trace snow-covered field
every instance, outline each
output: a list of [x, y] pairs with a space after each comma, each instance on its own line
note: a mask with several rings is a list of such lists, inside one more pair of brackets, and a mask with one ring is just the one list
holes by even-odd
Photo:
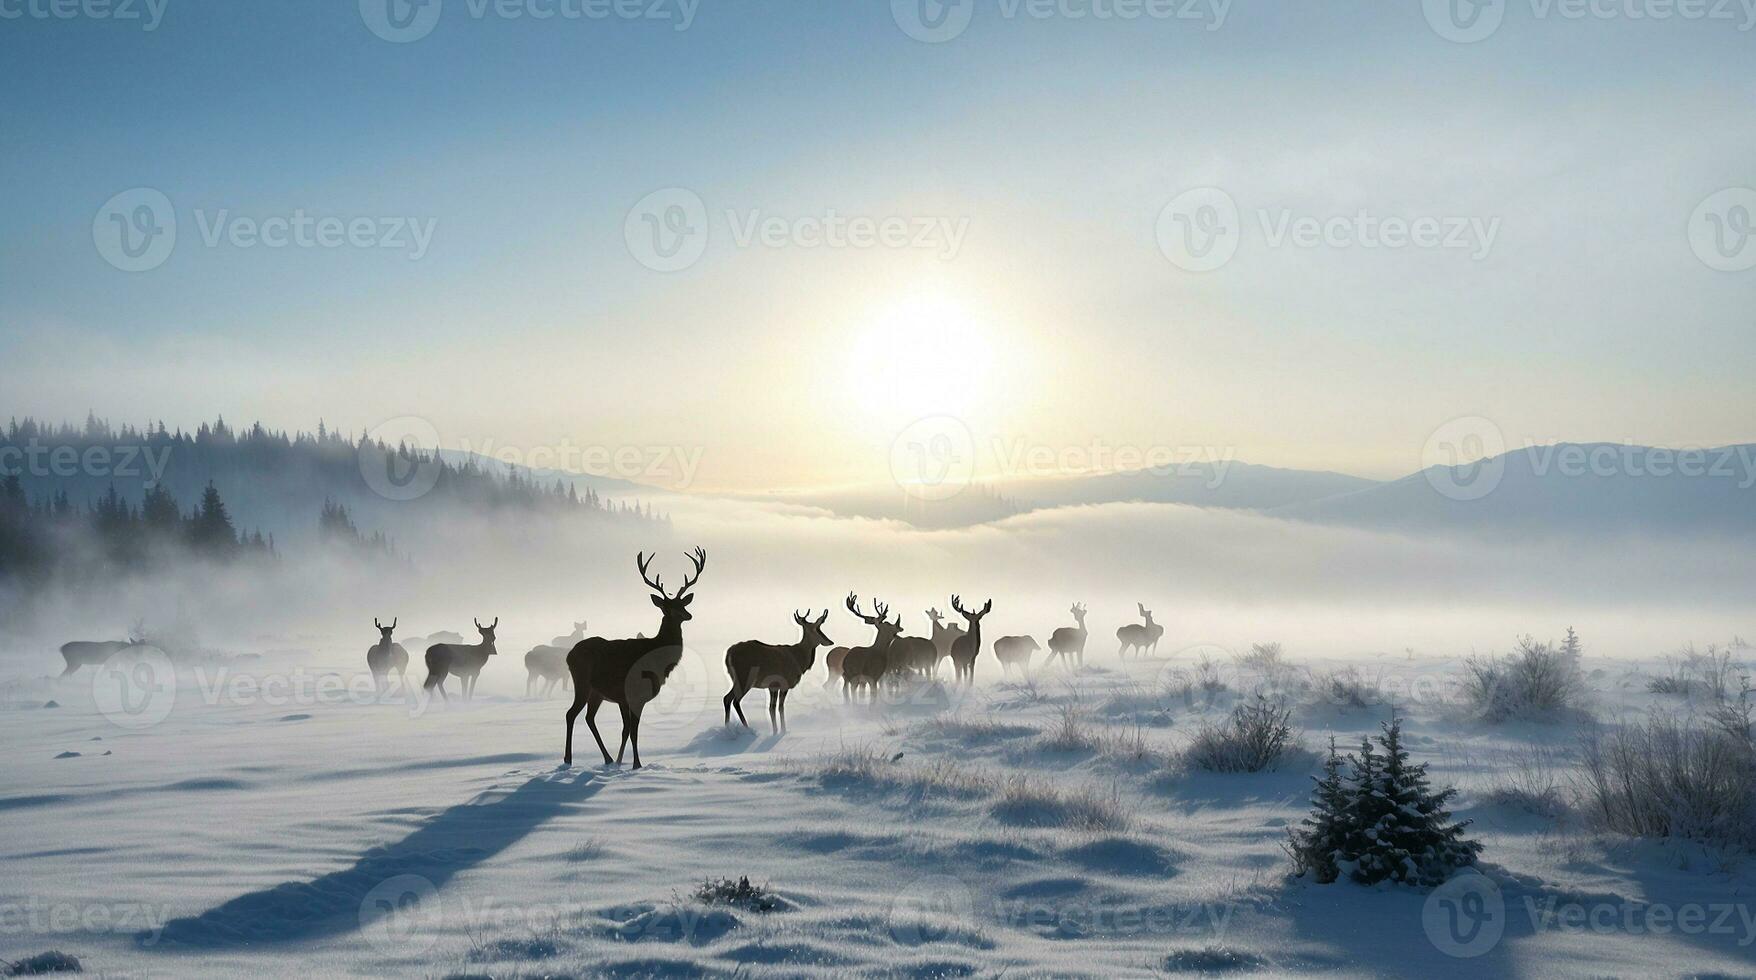
[[[700, 645], [644, 724], [642, 771], [600, 766], [582, 722], [579, 767], [560, 769], [563, 699], [525, 700], [519, 652], [503, 645], [472, 704], [429, 705], [367, 696], [363, 658], [352, 646], [166, 672], [149, 660], [52, 680], [49, 663], [0, 687], [0, 961], [61, 949], [103, 975], [1092, 976], [1319, 973], [1340, 976], [1672, 976], [1756, 974], [1756, 872], [1736, 859], [1694, 845], [1630, 841], [1597, 834], [1576, 814], [1538, 812], [1503, 790], [1567, 778], [1578, 723], [1488, 725], [1464, 718], [1450, 694], [1458, 660], [1363, 655], [1347, 663], [1399, 706], [1416, 758], [1463, 791], [1456, 808], [1486, 845], [1481, 878], [1436, 892], [1290, 882], [1280, 842], [1305, 811], [1314, 754], [1269, 773], [1186, 772], [1173, 758], [1201, 722], [1222, 717], [1242, 694], [1265, 685], [1292, 698], [1303, 745], [1354, 744], [1388, 715], [1385, 704], [1348, 709], [1307, 692], [1296, 678], [1345, 665], [1287, 655], [1296, 672], [1269, 679], [1209, 647], [1123, 662], [1094, 634], [1085, 668], [1037, 667], [1033, 683], [1004, 682], [989, 650], [969, 693], [920, 686], [878, 708], [844, 705], [818, 666], [789, 703], [789, 733], [771, 736], [762, 694], [746, 700], [754, 733], [720, 726], [721, 646]], [[1684, 703], [1645, 691], [1658, 663], [1586, 658], [1598, 718]], [[743, 876], [774, 894], [771, 910], [694, 899], [704, 879]], [[1204, 652], [1220, 666], [1225, 692], [1184, 687]], [[613, 709], [599, 715], [607, 740], [620, 732]]]

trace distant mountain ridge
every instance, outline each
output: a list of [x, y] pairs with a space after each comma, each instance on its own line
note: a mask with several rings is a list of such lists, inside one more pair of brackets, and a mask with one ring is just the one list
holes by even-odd
[[1439, 530], [1582, 533], [1756, 533], [1756, 444], [1685, 450], [1604, 443], [1558, 443], [1510, 451], [1466, 466], [1435, 466], [1400, 479], [1329, 497], [1268, 509], [1270, 515], [1305, 521], [1403, 531]]

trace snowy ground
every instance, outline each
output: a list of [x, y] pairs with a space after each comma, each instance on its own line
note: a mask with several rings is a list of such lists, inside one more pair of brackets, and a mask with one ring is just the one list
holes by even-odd
[[[520, 657], [508, 651], [490, 666], [475, 703], [425, 706], [364, 696], [358, 653], [288, 654], [176, 673], [174, 691], [150, 661], [63, 681], [16, 675], [1, 687], [0, 961], [62, 949], [104, 975], [1115, 976], [1320, 973], [1341, 976], [1667, 976], [1756, 974], [1756, 871], [1694, 845], [1629, 842], [1595, 835], [1576, 817], [1539, 813], [1493, 795], [1572, 755], [1576, 724], [1489, 726], [1462, 719], [1448, 696], [1455, 660], [1360, 657], [1352, 665], [1400, 705], [1418, 758], [1465, 791], [1458, 808], [1485, 841], [1486, 878], [1440, 894], [1289, 883], [1279, 842], [1304, 811], [1312, 759], [1259, 775], [1185, 773], [1171, 759], [1195, 728], [1264, 680], [1213, 649], [1230, 691], [1182, 690], [1199, 650], [1122, 663], [1106, 648], [1078, 672], [1039, 667], [1033, 684], [1003, 683], [989, 652], [968, 695], [927, 687], [881, 709], [848, 706], [821, 688], [822, 666], [790, 701], [790, 733], [771, 737], [762, 696], [747, 699], [754, 734], [719, 726], [723, 673], [706, 644], [644, 726], [642, 771], [600, 767], [582, 723], [582, 766], [558, 770], [564, 700], [524, 700]], [[1355, 742], [1387, 715], [1384, 705], [1343, 710], [1282, 679], [1306, 746]], [[1600, 719], [1676, 702], [1645, 693], [1655, 663], [1586, 661]], [[703, 879], [746, 876], [779, 896], [775, 910], [703, 905], [690, 896]]]

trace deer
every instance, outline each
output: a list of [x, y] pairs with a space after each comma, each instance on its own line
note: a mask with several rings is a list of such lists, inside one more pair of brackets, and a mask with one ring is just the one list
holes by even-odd
[[1072, 664], [1076, 656], [1079, 666], [1083, 666], [1084, 649], [1088, 634], [1085, 623], [1086, 607], [1076, 602], [1069, 609], [1076, 623], [1075, 627], [1061, 627], [1054, 630], [1049, 638], [1050, 660], [1061, 658], [1066, 664]]
[[951, 655], [951, 648], [957, 638], [965, 635], [965, 631], [957, 625], [947, 626], [943, 625], [943, 614], [935, 608], [926, 609], [926, 614], [932, 622], [932, 633], [931, 637], [936, 649], [936, 658], [930, 672], [936, 674], [938, 663]]
[[59, 677], [66, 677], [76, 672], [80, 667], [88, 665], [96, 666], [104, 663], [121, 651], [147, 645], [147, 641], [139, 636], [122, 641], [74, 641], [62, 645], [59, 649], [65, 661], [65, 667]]
[[564, 690], [571, 689], [571, 680], [566, 664], [566, 657], [572, 646], [584, 638], [587, 621], [573, 623], [573, 633], [556, 637], [547, 644], [537, 646], [525, 655], [524, 661], [527, 671], [526, 699], [531, 697], [533, 687], [538, 680], [547, 681], [541, 695], [547, 699], [559, 682]]
[[1036, 640], [1028, 635], [1003, 636], [994, 642], [995, 653], [1001, 664], [1004, 675], [1009, 676], [1013, 667], [1018, 667], [1023, 675], [1028, 678], [1031, 655], [1041, 649]]
[[[624, 752], [632, 745], [634, 771], [642, 767], [638, 746], [638, 733], [641, 716], [647, 705], [656, 698], [666, 680], [680, 662], [683, 654], [682, 624], [693, 618], [688, 609], [694, 597], [690, 592], [705, 568], [706, 551], [699, 547], [686, 556], [694, 567], [674, 596], [665, 589], [661, 577], [647, 574], [653, 556], [637, 552], [637, 568], [644, 584], [651, 590], [650, 601], [661, 613], [661, 624], [652, 638], [616, 639], [589, 637], [576, 644], [566, 658], [574, 686], [574, 699], [566, 714], [564, 765], [572, 765], [572, 739], [575, 720], [583, 708], [587, 725], [604, 758], [604, 765], [619, 765]], [[610, 756], [594, 721], [597, 710], [605, 700], [618, 704], [623, 724], [621, 744], [615, 761]]]
[[951, 654], [956, 670], [956, 678], [973, 685], [975, 662], [981, 651], [982, 643], [980, 626], [981, 620], [992, 609], [992, 599], [987, 600], [981, 611], [973, 612], [964, 608], [958, 595], [951, 595], [952, 608], [963, 617], [968, 625], [967, 633], [953, 641]]
[[[887, 656], [888, 662], [887, 676], [899, 682], [907, 674], [918, 674], [924, 677], [933, 671], [938, 661], [937, 646], [929, 638], [899, 635], [892, 640]], [[900, 613], [895, 623], [898, 629], [902, 628]]]
[[844, 700], [850, 700], [850, 693], [857, 699], [858, 691], [867, 690], [870, 703], [875, 703], [879, 684], [890, 667], [889, 648], [901, 631], [900, 614], [894, 623], [887, 620], [889, 606], [875, 598], [873, 602], [875, 613], [869, 616], [860, 610], [857, 596], [850, 592], [846, 600], [846, 607], [855, 616], [875, 629], [874, 642], [867, 646], [851, 648], [841, 663]]
[[752, 640], [735, 644], [727, 650], [726, 666], [732, 685], [724, 699], [726, 725], [734, 708], [746, 729], [751, 728], [740, 706], [743, 698], [751, 689], [764, 688], [769, 691], [769, 712], [772, 735], [786, 732], [785, 709], [787, 695], [814, 666], [818, 648], [833, 643], [822, 630], [830, 611], [826, 608], [820, 617], [812, 621], [809, 608], [802, 614], [795, 612], [792, 620], [802, 629], [799, 642], [789, 645], [775, 645]]
[[1155, 647], [1158, 639], [1163, 630], [1154, 623], [1152, 611], [1146, 609], [1143, 604], [1137, 603], [1137, 610], [1144, 620], [1144, 624], [1129, 624], [1117, 629], [1116, 634], [1120, 644], [1118, 654], [1124, 660], [1128, 650], [1134, 649], [1137, 656], [1145, 654], [1149, 647]]
[[381, 692], [388, 687], [388, 675], [391, 670], [398, 671], [400, 688], [406, 691], [406, 675], [409, 659], [406, 649], [400, 644], [393, 641], [392, 635], [400, 619], [395, 617], [392, 624], [384, 627], [375, 616], [374, 627], [381, 633], [379, 642], [368, 649], [366, 656], [369, 670], [374, 680], [375, 688]]
[[464, 700], [471, 700], [481, 671], [490, 657], [496, 655], [495, 637], [498, 621], [498, 616], [490, 626], [484, 626], [477, 620], [471, 619], [481, 638], [479, 643], [471, 645], [441, 643], [430, 645], [424, 656], [429, 673], [423, 687], [429, 693], [436, 690], [447, 703], [449, 699], [444, 688], [444, 680], [453, 673], [459, 677]]

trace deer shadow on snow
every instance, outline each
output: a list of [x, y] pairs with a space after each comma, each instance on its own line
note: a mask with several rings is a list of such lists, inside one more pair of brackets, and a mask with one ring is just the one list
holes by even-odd
[[[594, 795], [603, 785], [603, 775], [583, 772], [538, 774], [509, 791], [493, 790], [439, 812], [401, 840], [365, 851], [351, 866], [311, 879], [285, 882], [239, 896], [196, 915], [169, 920], [158, 935], [145, 931], [134, 936], [141, 948], [211, 947], [300, 942], [329, 938], [362, 929], [413, 892], [417, 898], [443, 887], [452, 877], [485, 862], [527, 836], [538, 827]], [[390, 890], [383, 904], [371, 899]]]

